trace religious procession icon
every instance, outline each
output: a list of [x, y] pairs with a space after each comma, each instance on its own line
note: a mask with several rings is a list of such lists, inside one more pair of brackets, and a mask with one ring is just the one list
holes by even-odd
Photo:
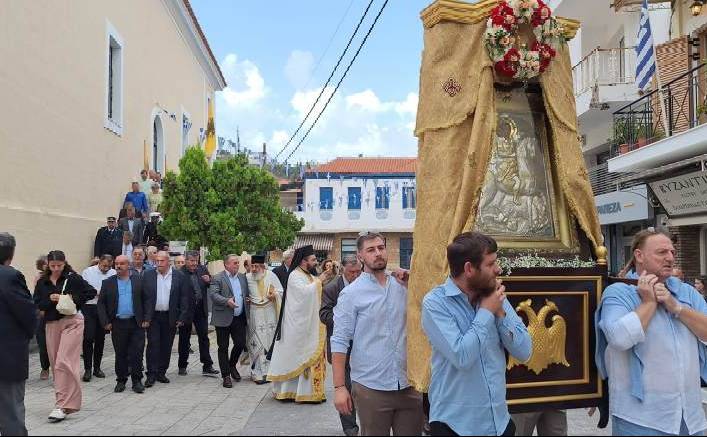
[[417, 389], [426, 392], [430, 377], [430, 347], [420, 323], [421, 301], [428, 291], [444, 281], [448, 273], [445, 248], [458, 233], [474, 229], [493, 236], [499, 244], [507, 297], [527, 325], [534, 344], [532, 357], [525, 364], [509, 359], [507, 371], [507, 398], [512, 412], [536, 411], [549, 408], [578, 408], [598, 405], [605, 391], [594, 364], [594, 313], [607, 282], [606, 250], [577, 133], [577, 120], [568, 43], [580, 28], [577, 21], [555, 16], [543, 0], [482, 0], [472, 4], [456, 0], [437, 0], [422, 12], [424, 36], [418, 112], [415, 133], [419, 140], [416, 194], [417, 208], [408, 313], [408, 378]]

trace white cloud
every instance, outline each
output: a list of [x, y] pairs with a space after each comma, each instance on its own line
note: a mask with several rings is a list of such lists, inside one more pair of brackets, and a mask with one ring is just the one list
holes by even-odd
[[358, 108], [369, 111], [377, 112], [386, 110], [386, 105], [383, 105], [379, 98], [372, 90], [369, 89], [362, 92], [353, 94], [346, 97], [346, 104], [348, 109]]
[[[344, 91], [340, 89], [329, 104], [326, 111], [300, 148], [287, 162], [293, 163], [310, 160], [324, 162], [338, 156], [416, 156], [417, 142], [413, 134], [418, 97], [413, 91], [396, 99], [381, 99], [372, 88]], [[218, 135], [235, 140], [238, 127], [242, 146], [257, 151], [261, 150], [263, 142], [267, 143], [269, 155], [274, 156], [280, 151], [302, 120], [321, 91], [321, 88], [310, 89], [298, 88], [288, 99], [269, 90], [257, 64], [248, 60], [241, 60], [234, 54], [229, 54], [221, 65], [230, 87], [217, 94], [216, 130]], [[307, 122], [289, 147], [278, 157], [281, 162], [287, 157], [314, 120], [335, 88], [327, 87]]]
[[292, 86], [296, 89], [300, 89], [305, 87], [311, 77], [314, 61], [313, 53], [306, 51], [295, 50], [291, 52], [284, 69], [284, 74]]
[[236, 54], [231, 53], [226, 56], [220, 65], [229, 86], [220, 93], [226, 104], [232, 107], [244, 107], [252, 106], [260, 102], [265, 96], [267, 92], [265, 81], [261, 75], [258, 67], [252, 62], [248, 60], [239, 61]]

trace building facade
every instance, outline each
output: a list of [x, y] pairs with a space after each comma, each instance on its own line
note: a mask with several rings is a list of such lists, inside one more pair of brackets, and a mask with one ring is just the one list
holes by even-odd
[[29, 274], [37, 256], [53, 249], [63, 249], [77, 269], [87, 264], [92, 254], [93, 237], [108, 215], [117, 215], [126, 192], [144, 166], [162, 172], [175, 169], [187, 146], [199, 143], [207, 126], [209, 107], [214, 104], [214, 92], [223, 89], [226, 83], [188, 0], [126, 1], [81, 1], [59, 0], [50, 2], [6, 2], [0, 17], [0, 58], [5, 61], [0, 76], [0, 137], [0, 229], [14, 234], [18, 241], [16, 265]]
[[[659, 71], [649, 88], [640, 93], [635, 82], [636, 56], [635, 51], [641, 0], [623, 0], [597, 5], [575, 0], [555, 0], [558, 13], [582, 20], [582, 30], [572, 46], [577, 107], [585, 158], [596, 197], [595, 201], [603, 227], [606, 245], [609, 249], [611, 271], [616, 273], [630, 257], [630, 243], [636, 232], [649, 227], [670, 231], [674, 238], [678, 255], [677, 263], [690, 279], [707, 273], [707, 188], [701, 185], [707, 159], [707, 144], [705, 92], [707, 85], [704, 64], [707, 52], [707, 8], [700, 8], [702, 2], [672, 2], [650, 1], [650, 15]], [[664, 89], [657, 92], [659, 82]]]
[[304, 219], [305, 224], [294, 247], [310, 244], [314, 245], [320, 259], [330, 258], [339, 261], [346, 255], [356, 253], [356, 240], [360, 232], [367, 231], [381, 232], [386, 236], [390, 266], [409, 268], [412, 252], [412, 235], [416, 214], [415, 158], [338, 158], [306, 172], [303, 181], [303, 195], [296, 215]]

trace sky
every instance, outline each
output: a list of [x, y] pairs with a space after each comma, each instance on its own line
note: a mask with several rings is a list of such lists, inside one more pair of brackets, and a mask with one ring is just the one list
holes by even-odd
[[[238, 128], [242, 146], [258, 150], [267, 142], [270, 156], [277, 155], [301, 122], [325, 83], [370, 0], [318, 0], [263, 2], [236, 0], [190, 0], [229, 86], [216, 97], [216, 135], [235, 140]], [[300, 147], [287, 161], [291, 164], [312, 160], [321, 162], [340, 156], [417, 156], [417, 142], [413, 134], [417, 105], [423, 29], [419, 14], [432, 0], [389, 0], [375, 28], [323, 116]], [[333, 90], [385, 0], [375, 0], [349, 51], [308, 122], [290, 146], [280, 154], [279, 161], [284, 162]]]

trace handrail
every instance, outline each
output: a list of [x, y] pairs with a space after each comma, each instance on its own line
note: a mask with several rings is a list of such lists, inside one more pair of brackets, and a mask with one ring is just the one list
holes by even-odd
[[[691, 75], [696, 71], [707, 66], [707, 63], [704, 63], [692, 68], [682, 75], [672, 80], [668, 83], [663, 85], [663, 89], [667, 89], [673, 84], [682, 80]], [[624, 114], [624, 110], [633, 106], [645, 99], [647, 99], [656, 94], [660, 89], [656, 89], [644, 95], [640, 98], [630, 103], [619, 109], [612, 114], [616, 115], [620, 115]]]

